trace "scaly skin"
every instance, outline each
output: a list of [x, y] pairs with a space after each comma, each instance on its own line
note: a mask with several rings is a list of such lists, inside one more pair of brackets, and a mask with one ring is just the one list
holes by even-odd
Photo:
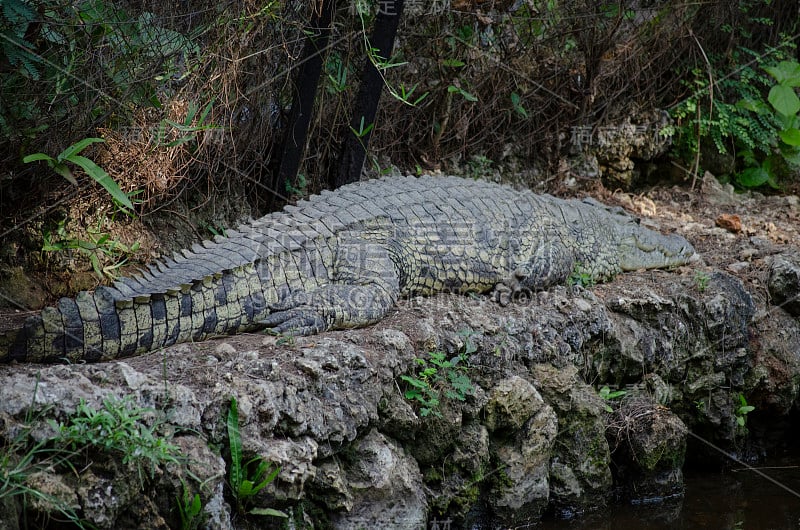
[[601, 282], [624, 270], [677, 266], [691, 260], [695, 253], [687, 241], [678, 235], [664, 235], [641, 227], [633, 217], [592, 201], [562, 200], [491, 183], [451, 177], [399, 177], [356, 183], [312, 198], [239, 228], [154, 266], [137, 278], [128, 278], [57, 304], [28, 319], [23, 328], [0, 337], [1, 359], [33, 362], [104, 361], [154, 350], [173, 344], [268, 327], [279, 333], [305, 334], [367, 325], [379, 321], [402, 295], [444, 292], [486, 292], [495, 288], [498, 300], [505, 301], [520, 291], [542, 289], [565, 281], [574, 270]]

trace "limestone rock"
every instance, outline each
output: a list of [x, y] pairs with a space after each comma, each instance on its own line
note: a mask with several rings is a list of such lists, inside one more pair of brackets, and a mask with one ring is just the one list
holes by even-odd
[[641, 177], [635, 167], [634, 160], [650, 160], [667, 151], [671, 144], [671, 138], [659, 134], [660, 130], [671, 123], [671, 118], [664, 112], [652, 112], [636, 116], [630, 116], [619, 122], [599, 127], [581, 126], [572, 129], [571, 150], [573, 155], [570, 161], [573, 173], [581, 177], [593, 176], [597, 169], [610, 188], [630, 188]]
[[518, 430], [528, 421], [541, 406], [542, 398], [532, 384], [519, 376], [513, 376], [496, 383], [489, 393], [489, 401], [484, 408], [484, 425], [492, 432], [500, 430], [511, 432]]
[[358, 441], [351, 456], [342, 469], [346, 481], [350, 499], [348, 510], [336, 512], [331, 518], [332, 527], [341, 529], [386, 527], [399, 528], [423, 528], [427, 523], [427, 500], [422, 490], [422, 477], [416, 461], [408, 456], [398, 444], [373, 430]]
[[532, 404], [533, 414], [518, 431], [496, 431], [491, 439], [492, 465], [498, 470], [498, 477], [492, 481], [492, 487], [487, 499], [489, 505], [495, 516], [505, 525], [516, 525], [539, 517], [548, 504], [550, 455], [556, 436], [558, 420], [552, 408], [544, 402], [538, 392], [531, 386], [529, 399]]
[[800, 317], [800, 255], [792, 254], [785, 254], [772, 258], [770, 265], [770, 270], [768, 282], [768, 288], [774, 304], [779, 306], [792, 315], [796, 317]]
[[[159, 435], [179, 447], [186, 461], [157, 463], [143, 478], [118, 455], [97, 450], [89, 467], [85, 462], [53, 479], [75, 495], [67, 499], [100, 528], [137, 525], [158, 529], [180, 525], [173, 494], [184, 486], [201, 496], [206, 527], [222, 530], [251, 527], [255, 520], [231, 510], [229, 439], [226, 421], [232, 395], [239, 404], [239, 425], [244, 458], [262, 457], [282, 467], [279, 475], [251, 501], [254, 507], [279, 509], [292, 514], [297, 525], [386, 526], [387, 514], [398, 524], [420, 528], [451, 519], [456, 526], [510, 526], [534, 523], [546, 509], [569, 516], [605, 505], [610, 488], [609, 468], [621, 470], [614, 478], [632, 495], [661, 496], [680, 491], [686, 424], [696, 433], [730, 450], [743, 439], [735, 408], [740, 393], [757, 408], [747, 425], [756, 432], [760, 418], [784, 418], [797, 407], [800, 384], [800, 321], [782, 310], [770, 313], [761, 296], [751, 296], [744, 283], [727, 273], [712, 270], [703, 284], [680, 272], [650, 271], [623, 275], [617, 280], [588, 289], [558, 286], [502, 308], [485, 297], [446, 295], [400, 302], [398, 310], [377, 325], [365, 329], [326, 333], [279, 344], [273, 339], [244, 334], [196, 344], [186, 344], [119, 362], [64, 366], [7, 365], [0, 369], [0, 439], [47, 442], [58, 436], [47, 420], [68, 421], [81, 400], [98, 410], [107, 396], [126, 396], [132, 405], [145, 409], [138, 422], [148, 427], [160, 423]], [[403, 374], [420, 374], [416, 359], [435, 349], [451, 358], [467, 351], [463, 372], [475, 390], [462, 401], [447, 397], [446, 378], [439, 381], [441, 417], [419, 415], [417, 405], [405, 397]], [[5, 502], [0, 509], [7, 529], [16, 530], [25, 517], [59, 516], [55, 510]], [[596, 390], [603, 384], [627, 390], [626, 398], [654, 396], [637, 410], [600, 399]], [[750, 271], [768, 281], [755, 256]], [[773, 256], [774, 270], [780, 258], [796, 264], [788, 254]]]
[[555, 443], [551, 465], [550, 503], [553, 508], [565, 516], [572, 516], [587, 509], [595, 509], [607, 504], [612, 484], [610, 451], [606, 437], [605, 405], [595, 389], [583, 382], [574, 366], [557, 369], [544, 363], [534, 366], [533, 371], [544, 398], [555, 410], [559, 419], [558, 435]]
[[615, 411], [609, 427], [609, 435], [614, 447], [613, 457], [618, 482], [624, 485], [631, 497], [640, 501], [651, 501], [683, 493], [683, 479], [682, 468], [685, 458], [688, 429], [678, 416], [665, 407], [656, 404], [644, 397], [636, 397], [627, 400]]

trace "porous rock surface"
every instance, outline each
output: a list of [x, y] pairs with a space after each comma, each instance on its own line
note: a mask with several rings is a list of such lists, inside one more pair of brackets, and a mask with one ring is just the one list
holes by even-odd
[[[689, 267], [680, 270], [631, 273], [594, 288], [558, 287], [502, 308], [487, 297], [448, 295], [402, 301], [389, 318], [372, 327], [289, 340], [254, 333], [177, 347], [108, 364], [57, 366], [11, 365], [0, 368], [0, 436], [7, 443], [23, 434], [37, 442], [57, 435], [48, 418], [64, 422], [82, 401], [99, 408], [106, 396], [129, 396], [133, 404], [153, 410], [140, 419], [180, 448], [180, 458], [145, 473], [116, 453], [98, 450], [89, 461], [50, 469], [29, 477], [29, 486], [48, 491], [97, 528], [180, 528], [175, 492], [187, 491], [200, 494], [205, 528], [262, 528], [278, 520], [239, 512], [229, 484], [230, 441], [226, 422], [232, 396], [237, 400], [244, 458], [262, 457], [282, 468], [276, 479], [255, 496], [249, 508], [280, 508], [293, 519], [295, 527], [372, 528], [420, 528], [449, 521], [456, 526], [512, 526], [536, 521], [547, 511], [573, 516], [608, 504], [614, 494], [651, 499], [680, 493], [689, 430], [731, 451], [741, 447], [746, 434], [737, 420], [740, 393], [766, 418], [786, 417], [796, 405], [800, 380], [800, 322], [782, 306], [761, 305], [739, 278], [709, 267], [702, 277]], [[433, 351], [445, 352], [447, 360], [463, 354], [471, 389], [458, 398], [445, 396], [449, 383], [437, 383], [442, 402], [428, 415], [403, 395], [409, 384], [400, 375], [420, 376], [420, 363]], [[47, 502], [25, 503], [19, 495], [0, 503], [2, 528], [17, 529], [22, 522], [58, 516]], [[772, 299], [780, 300], [779, 286], [790, 299], [796, 283], [771, 281]], [[769, 257], [774, 270], [785, 270], [779, 258], [796, 267], [800, 262], [790, 254]], [[625, 393], [612, 399], [598, 391], [605, 386]]]

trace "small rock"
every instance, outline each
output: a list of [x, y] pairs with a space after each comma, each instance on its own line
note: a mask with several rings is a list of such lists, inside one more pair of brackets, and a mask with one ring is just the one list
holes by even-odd
[[790, 254], [780, 255], [773, 258], [770, 264], [770, 271], [768, 281], [768, 289], [774, 304], [782, 307], [790, 314], [796, 317], [800, 316], [800, 255]]
[[[213, 486], [213, 490], [209, 493], [209, 497], [202, 506], [203, 511], [206, 516], [205, 527], [211, 530], [231, 530], [233, 527], [231, 523], [232, 518], [230, 507], [224, 498], [224, 490], [222, 482], [218, 482]], [[222, 471], [224, 475], [224, 466]]]
[[149, 378], [144, 374], [135, 370], [127, 362], [118, 362], [116, 365], [130, 389], [135, 390], [139, 389], [150, 382]]
[[728, 265], [727, 270], [735, 274], [740, 273], [750, 267], [750, 262], [737, 262]]
[[[48, 295], [39, 282], [34, 281], [26, 275], [22, 267], [11, 267], [9, 268], [0, 270], [0, 291], [3, 295], [0, 299], [0, 307], [13, 307], [17, 305], [22, 307], [31, 309], [43, 307], [48, 299]], [[2, 246], [6, 246], [6, 241], [4, 241]], [[13, 300], [14, 304], [8, 302]]]
[[72, 510], [79, 511], [81, 507], [78, 497], [72, 486], [66, 483], [63, 476], [58, 475], [44, 471], [38, 471], [29, 475], [25, 481], [25, 486], [38, 493], [38, 495], [30, 495], [27, 501], [31, 504], [31, 508], [41, 513], [46, 513], [55, 509], [56, 504]]
[[706, 199], [710, 204], [722, 206], [735, 204], [741, 201], [740, 196], [736, 194], [734, 188], [730, 184], [722, 185], [714, 175], [706, 171], [702, 179], [701, 192]]
[[372, 335], [383, 345], [391, 348], [398, 352], [403, 352], [414, 349], [409, 338], [405, 333], [395, 329], [379, 329]]
[[550, 491], [550, 505], [560, 513], [576, 513], [606, 504], [612, 488], [611, 457], [605, 434], [605, 404], [595, 389], [581, 379], [578, 369], [571, 365], [559, 370], [548, 364], [538, 364], [531, 369], [536, 378], [536, 384], [546, 402], [553, 407], [559, 418], [558, 431], [551, 462]]
[[215, 349], [215, 353], [218, 355], [227, 357], [232, 355], [236, 353], [236, 349], [229, 343], [225, 342], [221, 342]]
[[643, 379], [649, 394], [657, 404], [667, 406], [673, 401], [674, 393], [672, 386], [663, 380], [658, 374], [653, 373], [651, 374], [647, 374]]
[[298, 369], [316, 379], [318, 379], [323, 375], [323, 371], [320, 365], [317, 361], [313, 359], [303, 358], [297, 358], [294, 363]]
[[740, 233], [742, 230], [742, 225], [741, 220], [739, 216], [735, 214], [723, 214], [716, 218], [715, 222], [717, 226], [725, 229], [733, 233]]
[[739, 259], [742, 261], [751, 261], [755, 257], [759, 255], [759, 250], [752, 248], [747, 248], [742, 250], [739, 254]]
[[390, 392], [385, 395], [380, 404], [380, 419], [381, 423], [380, 427], [382, 431], [387, 433], [399, 440], [412, 440], [421, 423], [421, 419], [415, 413], [410, 401], [402, 396], [399, 392]]
[[750, 242], [755, 248], [760, 249], [768, 249], [773, 245], [769, 239], [759, 236], [750, 236]]
[[549, 468], [550, 454], [556, 439], [558, 420], [552, 408], [544, 403], [540, 397], [535, 404], [537, 412], [512, 439], [501, 438], [493, 440], [492, 452], [500, 472], [493, 482], [492, 489], [487, 499], [492, 511], [504, 525], [515, 526], [537, 519], [547, 506], [550, 486], [549, 479]]
[[260, 356], [258, 352], [254, 350], [247, 350], [239, 354], [238, 360], [240, 363], [244, 363], [248, 365], [251, 365], [259, 361]]
[[18, 510], [16, 502], [18, 498], [17, 496], [4, 495], [0, 500], [0, 530], [19, 530], [20, 528], [18, 521]]

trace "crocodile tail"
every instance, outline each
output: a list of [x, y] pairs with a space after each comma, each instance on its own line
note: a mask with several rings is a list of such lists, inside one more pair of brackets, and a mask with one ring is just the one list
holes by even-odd
[[266, 314], [267, 310], [260, 282], [253, 266], [249, 265], [212, 275], [167, 291], [126, 297], [125, 284], [119, 283], [112, 287], [100, 287], [92, 293], [80, 292], [75, 299], [62, 298], [55, 307], [46, 308], [40, 314], [29, 317], [23, 327], [0, 338], [0, 360], [32, 362], [90, 362], [111, 360], [154, 350], [177, 343], [202, 340], [210, 336], [226, 334], [249, 328]]

